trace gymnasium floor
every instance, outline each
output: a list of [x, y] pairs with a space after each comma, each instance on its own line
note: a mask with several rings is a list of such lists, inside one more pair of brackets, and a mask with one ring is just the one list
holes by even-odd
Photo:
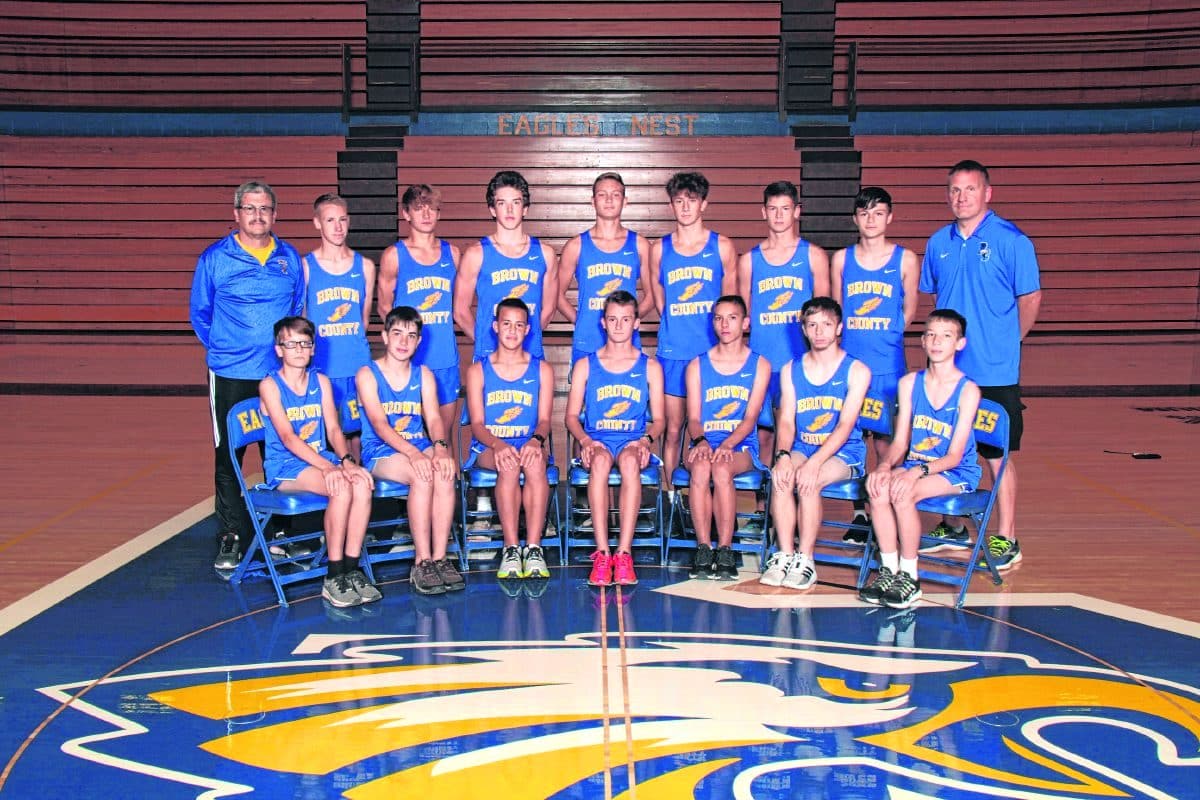
[[[948, 593], [929, 583], [921, 607], [901, 614], [862, 605], [852, 596], [850, 571], [825, 566], [811, 594], [760, 590], [750, 572], [734, 584], [688, 581], [685, 572], [642, 565], [635, 590], [591, 590], [582, 567], [554, 568], [550, 580], [503, 587], [486, 571], [472, 572], [464, 593], [426, 599], [412, 594], [397, 564], [383, 573], [385, 601], [372, 607], [333, 612], [317, 596], [316, 583], [291, 588], [292, 605], [281, 609], [266, 581], [224, 584], [212, 572], [211, 467], [202, 396], [116, 396], [93, 379], [93, 388], [57, 398], [13, 392], [0, 394], [9, 447], [0, 471], [8, 512], [0, 538], [0, 798], [382, 797], [627, 798], [971, 798], [1200, 797], [1200, 609], [1194, 599], [1200, 532], [1190, 488], [1200, 409], [1194, 397], [1030, 397], [1018, 519], [1025, 558], [998, 588], [979, 576], [963, 611], [953, 610]], [[1157, 451], [1160, 460], [1135, 460], [1106, 450]]]

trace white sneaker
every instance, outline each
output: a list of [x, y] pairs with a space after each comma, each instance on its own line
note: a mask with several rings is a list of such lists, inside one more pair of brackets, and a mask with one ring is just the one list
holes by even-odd
[[800, 590], [810, 589], [815, 583], [817, 578], [814, 564], [812, 558], [804, 554], [797, 553], [793, 558], [785, 576], [781, 583], [783, 587]]
[[506, 546], [503, 551], [500, 566], [497, 573], [497, 577], [502, 579], [507, 578], [517, 578], [522, 577], [523, 566], [520, 548], [515, 546]]
[[544, 556], [542, 548], [536, 545], [525, 547], [523, 554], [523, 567], [520, 574], [521, 578], [548, 578], [550, 575]]
[[769, 558], [765, 570], [759, 578], [759, 584], [777, 587], [782, 584], [788, 572], [793, 560], [793, 554], [780, 552], [776, 552]]

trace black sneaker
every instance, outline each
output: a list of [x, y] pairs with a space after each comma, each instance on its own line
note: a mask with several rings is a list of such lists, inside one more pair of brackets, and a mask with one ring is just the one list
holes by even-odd
[[919, 579], [914, 578], [904, 571], [899, 571], [895, 576], [891, 584], [881, 595], [882, 603], [890, 608], [907, 609], [921, 599], [922, 593]]
[[218, 552], [214, 561], [214, 568], [218, 570], [232, 570], [237, 568], [241, 558], [239, 536], [228, 531], [219, 538], [218, 547]]
[[896, 577], [896, 573], [885, 566], [881, 566], [873, 580], [862, 588], [858, 592], [859, 599], [870, 604], [879, 605], [883, 602], [883, 594], [890, 588]]
[[842, 541], [849, 544], [862, 545], [866, 545], [868, 538], [868, 533], [867, 529], [870, 525], [870, 521], [868, 517], [863, 514], [856, 514], [849, 524], [855, 526], [848, 529], [842, 537]]
[[737, 557], [733, 550], [727, 546], [723, 546], [718, 548], [716, 552], [715, 563], [714, 576], [716, 580], [730, 581], [737, 579]]
[[970, 545], [970, 536], [965, 527], [953, 528], [944, 521], [940, 521], [930, 532], [924, 535], [918, 553], [926, 554], [949, 550], [960, 550], [967, 549]]
[[705, 544], [698, 544], [694, 554], [692, 565], [689, 571], [689, 577], [692, 578], [706, 579], [712, 577], [713, 573], [714, 559], [714, 552], [712, 546]]

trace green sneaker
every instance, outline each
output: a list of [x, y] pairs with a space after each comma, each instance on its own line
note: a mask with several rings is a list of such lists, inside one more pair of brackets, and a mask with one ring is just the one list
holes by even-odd
[[918, 552], [923, 554], [927, 554], [947, 550], [958, 550], [967, 549], [970, 545], [970, 535], [965, 527], [956, 530], [950, 526], [943, 519], [931, 531], [923, 536]]
[[[1023, 560], [1019, 544], [1016, 540], [1010, 540], [1000, 535], [989, 535], [987, 542], [988, 554], [993, 565], [1000, 571], [1004, 571]], [[979, 563], [980, 567], [987, 569], [987, 559], [981, 558]]]

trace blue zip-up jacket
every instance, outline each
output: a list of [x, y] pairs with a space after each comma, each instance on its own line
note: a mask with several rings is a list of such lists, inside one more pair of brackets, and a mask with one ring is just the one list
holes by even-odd
[[300, 256], [294, 247], [276, 237], [274, 248], [264, 267], [242, 247], [232, 233], [207, 248], [198, 259], [191, 292], [190, 318], [194, 331], [207, 351], [207, 366], [218, 376], [235, 379], [260, 379], [279, 367], [273, 344], [273, 326], [281, 318], [302, 313], [305, 287]]

